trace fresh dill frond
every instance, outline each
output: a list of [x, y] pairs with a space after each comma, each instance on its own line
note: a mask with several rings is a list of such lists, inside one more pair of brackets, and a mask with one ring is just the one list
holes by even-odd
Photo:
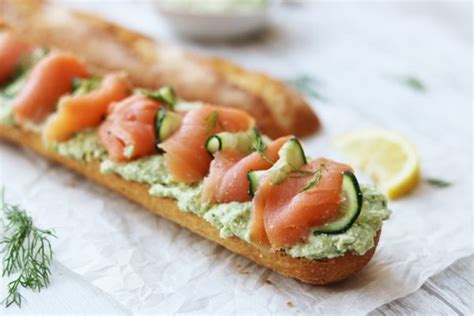
[[268, 157], [265, 153], [265, 151], [267, 147], [263, 140], [263, 139], [258, 129], [254, 127], [255, 139], [252, 145], [252, 149], [259, 153], [260, 157], [272, 165], [275, 163], [270, 159]]
[[312, 177], [305, 185], [300, 191], [301, 192], [307, 191], [308, 190], [318, 185], [321, 180], [323, 175], [323, 171], [327, 171], [326, 165], [323, 163], [321, 163], [317, 170], [313, 172], [313, 176]]
[[0, 253], [4, 254], [3, 259], [2, 277], [8, 277], [14, 273], [18, 273], [17, 277], [8, 283], [8, 293], [2, 302], [6, 307], [15, 304], [21, 307], [23, 297], [19, 291], [19, 287], [27, 288], [38, 292], [49, 285], [51, 273], [50, 267], [53, 253], [49, 237], [56, 237], [53, 231], [41, 229], [34, 225], [31, 217], [20, 206], [10, 204], [5, 201], [4, 189], [2, 189], [0, 195], [0, 208], [5, 217], [5, 222], [4, 235], [0, 243], [1, 248]]
[[215, 111], [213, 111], [206, 119], [206, 134], [210, 134], [216, 127], [218, 122], [219, 114], [219, 112]]

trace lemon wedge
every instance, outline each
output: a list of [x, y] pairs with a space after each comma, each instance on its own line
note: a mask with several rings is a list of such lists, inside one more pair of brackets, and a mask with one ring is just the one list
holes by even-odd
[[334, 144], [345, 155], [346, 155], [353, 165], [369, 175], [374, 181], [388, 197], [390, 199], [395, 199], [408, 193], [414, 189], [419, 182], [420, 176], [420, 169], [419, 156], [415, 147], [408, 139], [394, 131], [379, 129], [368, 129], [355, 131], [341, 136], [335, 139]]

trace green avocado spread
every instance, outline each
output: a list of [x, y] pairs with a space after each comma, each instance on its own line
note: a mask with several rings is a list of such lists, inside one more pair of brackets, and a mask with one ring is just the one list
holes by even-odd
[[99, 143], [96, 129], [88, 129], [76, 134], [71, 138], [67, 141], [58, 143], [53, 143], [50, 145], [52, 149], [56, 151], [61, 155], [78, 160], [89, 162], [95, 160], [102, 160], [106, 158], [107, 154], [105, 148]]
[[10, 82], [4, 87], [0, 91], [0, 124], [5, 125], [14, 125], [15, 121], [13, 113], [13, 99], [19, 92], [25, 84], [27, 76], [25, 74], [16, 78]]
[[[201, 217], [219, 230], [222, 238], [236, 236], [250, 243], [249, 231], [251, 208], [251, 202], [235, 202], [213, 205], [208, 205], [201, 202], [202, 182], [192, 185], [187, 185], [173, 182], [166, 168], [163, 155], [155, 155], [139, 159], [126, 163], [117, 163], [108, 159], [105, 150], [98, 142], [96, 130], [92, 129], [77, 134], [71, 139], [63, 143], [55, 144], [53, 148], [62, 155], [84, 161], [101, 160], [101, 172], [105, 174], [116, 173], [128, 181], [135, 181], [150, 185], [149, 193], [154, 196], [176, 199], [178, 208], [184, 212], [191, 212]], [[312, 259], [331, 258], [343, 255], [351, 251], [362, 255], [374, 246], [374, 238], [383, 221], [389, 218], [390, 214], [385, 196], [371, 186], [362, 186], [363, 198], [363, 205], [361, 213], [350, 229], [343, 233], [337, 234], [329, 234], [311, 233], [307, 241], [300, 243], [283, 250], [292, 257], [302, 257]]]

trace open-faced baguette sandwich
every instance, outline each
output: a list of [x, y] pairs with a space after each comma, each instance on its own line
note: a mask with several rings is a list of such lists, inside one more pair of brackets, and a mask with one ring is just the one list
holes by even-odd
[[70, 51], [84, 60], [94, 73], [103, 74], [112, 71], [126, 70], [132, 83], [143, 88], [154, 89], [166, 85], [172, 85], [179, 96], [186, 100], [200, 100], [222, 106], [240, 108], [256, 118], [258, 127], [267, 135], [274, 137], [290, 134], [301, 136], [310, 134], [319, 128], [319, 120], [300, 94], [282, 82], [271, 78], [263, 74], [247, 70], [223, 59], [205, 57], [190, 53], [168, 44], [158, 43], [143, 35], [131, 31], [92, 15], [68, 9], [40, 0], [0, 0], [0, 20], [4, 20], [8, 27], [29, 42], [42, 46], [54, 47], [66, 51]]
[[76, 55], [52, 48], [39, 47], [20, 41], [12, 32], [0, 32], [0, 137], [25, 146], [72, 169], [144, 206], [148, 209], [264, 266], [288, 276], [311, 284], [326, 284], [343, 280], [365, 266], [374, 253], [379, 237], [383, 220], [389, 217], [385, 197], [372, 187], [360, 186], [350, 167], [325, 158], [311, 159], [306, 156], [299, 141], [291, 135], [273, 140], [261, 134], [253, 118], [244, 111], [234, 108], [217, 106], [204, 102], [183, 102], [169, 85], [156, 90], [148, 90], [132, 84], [126, 73], [102, 73], [99, 77]]

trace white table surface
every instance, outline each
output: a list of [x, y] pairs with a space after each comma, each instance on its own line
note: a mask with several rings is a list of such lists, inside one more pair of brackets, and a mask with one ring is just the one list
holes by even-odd
[[[315, 11], [315, 19], [308, 19], [308, 12], [304, 14], [306, 23], [311, 20], [311, 26], [301, 36], [312, 40], [311, 49], [328, 49], [326, 56], [330, 56], [330, 49], [346, 49], [360, 40], [371, 41], [375, 50], [383, 50], [394, 56], [392, 64], [386, 64], [386, 71], [379, 75], [389, 81], [395, 76], [407, 74], [417, 76], [424, 73], [433, 58], [440, 58], [439, 62], [443, 62], [443, 54], [460, 54], [466, 68], [459, 72], [454, 63], [452, 73], [446, 73], [446, 84], [459, 91], [459, 100], [445, 100], [465, 106], [472, 105], [472, 6], [469, 2], [377, 3], [313, 3], [303, 6], [294, 6], [282, 8], [273, 16], [270, 27], [264, 34], [249, 41], [242, 41], [237, 44], [203, 44], [188, 42], [179, 39], [151, 12], [139, 18], [131, 13], [131, 8], [149, 6], [140, 2], [118, 1], [105, 1], [100, 4], [89, 1], [67, 1], [72, 5], [89, 8], [130, 26], [169, 41], [175, 41], [196, 50], [232, 58], [250, 67], [261, 69], [259, 49], [260, 45], [274, 45], [275, 69], [270, 69], [267, 62], [262, 69], [281, 77], [289, 77], [304, 73], [318, 74], [318, 68], [323, 76], [317, 77], [321, 82], [320, 91], [328, 101], [313, 100], [319, 107], [343, 104], [364, 115], [384, 126], [404, 131], [423, 128], [423, 124], [405, 121], [404, 111], [412, 110], [410, 104], [418, 103], [420, 114], [428, 124], [436, 124], [444, 120], [453, 109], [447, 105], [443, 112], [438, 107], [434, 113], [430, 112], [429, 103], [414, 92], [411, 96], [398, 95], [400, 104], [386, 100], [386, 96], [377, 94], [377, 79], [364, 75], [364, 69], [370, 68], [369, 58], [363, 58], [362, 64], [355, 64], [349, 69], [339, 69], [337, 60], [326, 60], [322, 63], [311, 64], [312, 68], [307, 70], [307, 61], [300, 58], [304, 55], [292, 54], [292, 45], [301, 45], [301, 39], [288, 38], [284, 28], [295, 28], [299, 25], [284, 25], [285, 16], [298, 14], [308, 10]], [[448, 269], [432, 277], [415, 293], [379, 308], [371, 314], [428, 313], [469, 314], [474, 312], [473, 300], [474, 256], [458, 261]], [[25, 292], [26, 302], [21, 309], [22, 313], [90, 313], [131, 314], [122, 305], [56, 261], [53, 268], [53, 278], [51, 286], [39, 294]], [[391, 40], [384, 41], [371, 33], [370, 28], [383, 28], [385, 16], [392, 20], [399, 17], [401, 23], [412, 23], [414, 34], [406, 34], [407, 27], [403, 24], [401, 37], [420, 37], [420, 42], [409, 49], [397, 46], [397, 41]], [[359, 38], [348, 37], [344, 41], [331, 43], [331, 48], [324, 46], [331, 42], [330, 34], [338, 28], [337, 19], [326, 18], [332, 14], [354, 20]], [[463, 143], [470, 144], [472, 162], [472, 118], [466, 117], [465, 121], [449, 125], [450, 128], [457, 128], [466, 138], [453, 144], [453, 148]], [[441, 33], [449, 33], [462, 51], [456, 52], [450, 47], [438, 47], [432, 32], [434, 28]], [[428, 91], [436, 94], [437, 81], [422, 77]], [[395, 95], [406, 88], [393, 81]], [[7, 310], [0, 308], [0, 314], [21, 312], [14, 307]], [[370, 17], [369, 22], [363, 21], [364, 17]], [[334, 76], [325, 76], [333, 70]], [[350, 32], [341, 28], [340, 32]]]

